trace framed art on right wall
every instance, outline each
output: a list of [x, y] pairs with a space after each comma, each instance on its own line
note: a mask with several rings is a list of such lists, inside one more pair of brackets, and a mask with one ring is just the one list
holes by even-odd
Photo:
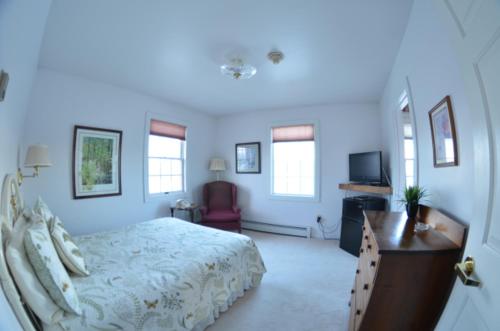
[[450, 96], [447, 96], [437, 104], [434, 108], [429, 111], [429, 116], [432, 138], [434, 167], [440, 167], [457, 166], [458, 162], [457, 141], [453, 113]]

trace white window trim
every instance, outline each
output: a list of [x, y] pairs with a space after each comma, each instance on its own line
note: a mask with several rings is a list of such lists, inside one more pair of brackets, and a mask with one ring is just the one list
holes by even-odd
[[[187, 145], [189, 131], [188, 124], [185, 122], [169, 115], [147, 112], [145, 117], [144, 140], [143, 167], [143, 177], [144, 201], [147, 202], [161, 200], [170, 200], [174, 199], [185, 198], [189, 191], [187, 170], [188, 150], [188, 143]], [[162, 193], [150, 194], [149, 191], [149, 154], [148, 156], [149, 146], [150, 124], [152, 119], [164, 121], [175, 124], [181, 125], [186, 127], [186, 134], [183, 155], [184, 153], [183, 172], [183, 191], [169, 192], [168, 194]]]
[[[304, 202], [321, 202], [320, 195], [321, 190], [320, 187], [320, 159], [321, 161], [320, 152], [320, 129], [318, 120], [294, 120], [292, 121], [282, 121], [271, 124], [268, 128], [268, 146], [270, 146], [270, 177], [268, 181], [270, 185], [269, 194], [270, 199], [274, 200]], [[272, 136], [272, 128], [280, 126], [305, 125], [303, 124], [312, 124], [314, 128], [315, 156], [315, 174], [314, 178], [315, 186], [314, 196], [304, 196], [296, 195], [276, 194], [273, 192], [274, 182], [274, 158]]]
[[419, 185], [419, 160], [418, 137], [416, 117], [410, 81], [408, 75], [405, 79], [404, 89], [402, 91], [398, 100], [396, 109], [397, 109], [395, 118], [396, 120], [396, 135], [398, 159], [398, 178], [399, 182], [397, 188], [401, 196], [406, 186], [406, 172], [405, 165], [403, 121], [401, 114], [401, 102], [404, 96], [407, 96], [408, 104], [410, 111], [410, 121], [412, 126], [412, 130], [414, 149], [414, 185]]

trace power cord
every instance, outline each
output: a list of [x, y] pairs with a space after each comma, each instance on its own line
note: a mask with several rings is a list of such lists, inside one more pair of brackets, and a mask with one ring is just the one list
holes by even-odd
[[332, 235], [336, 234], [339, 228], [340, 224], [341, 223], [338, 223], [334, 226], [330, 227], [326, 227], [322, 222], [322, 220], [321, 216], [317, 216], [317, 223], [320, 231], [324, 240], [336, 240], [339, 238], [330, 237], [330, 235]]

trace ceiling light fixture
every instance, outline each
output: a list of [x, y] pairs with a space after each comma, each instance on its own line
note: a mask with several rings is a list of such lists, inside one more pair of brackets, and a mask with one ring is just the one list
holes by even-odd
[[252, 77], [256, 74], [257, 70], [254, 66], [248, 64], [244, 64], [243, 60], [239, 58], [236, 58], [232, 60], [231, 59], [230, 64], [225, 64], [220, 67], [221, 73], [224, 75], [229, 76], [236, 80], [244, 79], [248, 79]]
[[270, 51], [267, 56], [269, 60], [273, 62], [273, 64], [278, 64], [284, 59], [284, 55], [282, 52], [278, 51]]

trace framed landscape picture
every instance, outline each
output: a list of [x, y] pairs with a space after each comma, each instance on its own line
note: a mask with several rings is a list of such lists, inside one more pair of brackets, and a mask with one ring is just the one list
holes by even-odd
[[261, 142], [252, 142], [250, 143], [242, 143], [236, 144], [235, 152], [236, 160], [236, 173], [245, 174], [257, 174], [261, 173], [260, 143]]
[[434, 167], [441, 167], [454, 166], [458, 165], [457, 141], [450, 95], [446, 97], [442, 100], [429, 112], [429, 116], [432, 136], [433, 150]]
[[82, 126], [75, 126], [74, 131], [73, 158], [73, 195], [74, 199], [78, 199], [121, 195], [121, 145], [122, 131], [97, 128]]

